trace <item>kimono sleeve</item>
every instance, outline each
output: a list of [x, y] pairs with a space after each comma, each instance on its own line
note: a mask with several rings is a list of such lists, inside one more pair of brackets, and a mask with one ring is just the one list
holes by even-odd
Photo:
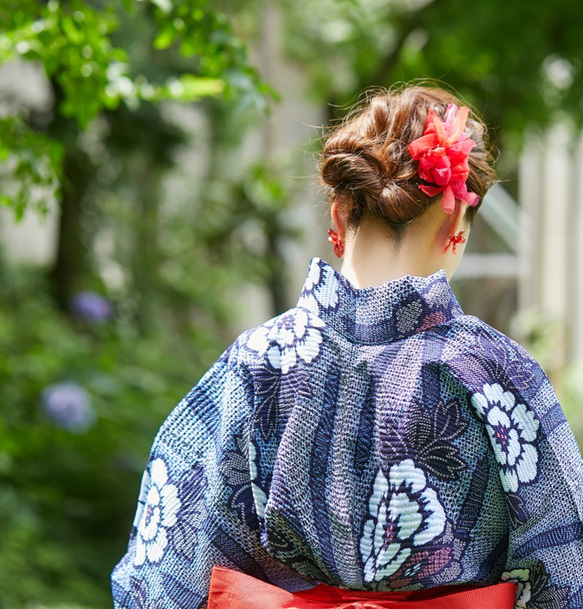
[[507, 360], [503, 374], [498, 368], [497, 378], [485, 383], [472, 396], [472, 404], [483, 421], [495, 455], [509, 513], [509, 539], [506, 567], [501, 580], [517, 582], [519, 589], [516, 607], [532, 609], [562, 609], [583, 607], [583, 465], [580, 452], [550, 382], [538, 364], [521, 348], [515, 345], [513, 356]]
[[238, 360], [236, 346], [232, 346], [169, 415], [155, 439], [143, 478], [127, 552], [112, 574], [112, 590], [116, 609], [183, 608], [196, 609], [206, 602], [212, 567], [219, 565], [241, 570], [266, 580], [271, 561], [259, 541], [250, 479], [248, 425], [253, 406], [252, 382], [246, 369]]

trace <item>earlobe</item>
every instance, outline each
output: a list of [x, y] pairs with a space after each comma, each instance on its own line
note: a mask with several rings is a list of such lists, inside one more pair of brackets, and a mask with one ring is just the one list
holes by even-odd
[[443, 254], [456, 255], [458, 252], [458, 245], [462, 245], [468, 240], [468, 236], [470, 231], [470, 227], [467, 220], [466, 212], [468, 205], [462, 201], [456, 201], [455, 207], [451, 215], [446, 217], [440, 233], [442, 241], [440, 246]]
[[334, 200], [331, 205], [331, 216], [333, 224], [335, 225], [337, 230], [329, 229], [328, 232], [328, 240], [333, 246], [334, 252], [337, 257], [341, 258], [344, 256], [346, 229], [346, 224], [344, 214], [336, 200]]
[[451, 253], [456, 255], [457, 249], [457, 245], [465, 243], [468, 239], [464, 236], [465, 230], [462, 229], [455, 234], [454, 235], [450, 234], [448, 236], [448, 241], [443, 251], [446, 253], [451, 246]]

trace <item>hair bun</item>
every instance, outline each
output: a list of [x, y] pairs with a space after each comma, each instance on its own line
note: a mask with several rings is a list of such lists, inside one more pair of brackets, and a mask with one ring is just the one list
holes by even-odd
[[[442, 116], [449, 104], [460, 105], [460, 101], [443, 89], [421, 86], [413, 86], [397, 91], [377, 93], [368, 98], [360, 109], [348, 116], [344, 123], [332, 131], [325, 142], [320, 165], [321, 178], [331, 194], [346, 210], [349, 223], [356, 226], [365, 214], [371, 214], [385, 222], [396, 231], [419, 216], [437, 200], [420, 190], [416, 163], [408, 152], [408, 144], [423, 135], [429, 107]], [[477, 144], [468, 157], [470, 169], [468, 185], [481, 199], [494, 180], [494, 172], [490, 165], [491, 158], [482, 139], [486, 129], [475, 115], [468, 122], [468, 136]]]
[[349, 133], [340, 138], [338, 142], [329, 141], [324, 152], [321, 167], [321, 175], [323, 180], [333, 191], [334, 195], [348, 197], [357, 201], [360, 208], [376, 214], [375, 206], [369, 205], [374, 201], [378, 201], [385, 186], [386, 180], [384, 163], [373, 146], [356, 133]]

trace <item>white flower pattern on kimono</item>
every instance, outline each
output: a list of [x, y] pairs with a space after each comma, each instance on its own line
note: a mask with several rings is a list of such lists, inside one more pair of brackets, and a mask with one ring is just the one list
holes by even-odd
[[504, 390], [499, 384], [483, 385], [483, 393], [475, 393], [471, 400], [478, 414], [486, 422], [486, 429], [491, 441], [499, 467], [503, 489], [508, 492], [517, 492], [520, 483], [528, 483], [534, 480], [537, 474], [538, 453], [533, 443], [536, 440], [539, 424], [532, 411], [528, 410], [524, 404], [516, 403], [516, 398], [512, 392]]
[[144, 562], [157, 563], [161, 561], [168, 545], [168, 530], [175, 525], [177, 520], [176, 516], [181, 504], [178, 495], [177, 487], [169, 482], [167, 466], [163, 459], [157, 458], [152, 461], [149, 475], [145, 475], [142, 484], [140, 507], [136, 515], [135, 523], [137, 527], [136, 550], [134, 561], [135, 566], [141, 566]]
[[364, 582], [379, 581], [396, 573], [412, 552], [413, 548], [421, 547], [434, 539], [444, 531], [446, 521], [445, 512], [435, 490], [429, 487], [424, 472], [416, 466], [410, 458], [391, 466], [387, 479], [381, 469], [377, 473], [369, 503], [369, 511], [371, 518], [366, 521], [360, 544], [360, 550], [364, 565]]
[[518, 584], [516, 599], [516, 609], [528, 608], [528, 604], [531, 599], [531, 592], [530, 573], [529, 569], [515, 569], [508, 572], [504, 572], [501, 577], [501, 582], [510, 582]]
[[316, 311], [319, 309], [334, 310], [338, 305], [338, 292], [339, 284], [336, 276], [332, 269], [328, 267], [324, 268], [317, 264], [312, 264], [304, 285], [304, 290], [302, 294], [303, 303], [311, 310]]
[[301, 362], [309, 363], [317, 357], [320, 352], [322, 340], [322, 335], [320, 329], [325, 324], [319, 319], [311, 316], [305, 311], [300, 309], [293, 315], [289, 314], [281, 317], [273, 324], [261, 326], [252, 332], [246, 346], [260, 355], [266, 355], [269, 362], [273, 368], [281, 370], [284, 375]]

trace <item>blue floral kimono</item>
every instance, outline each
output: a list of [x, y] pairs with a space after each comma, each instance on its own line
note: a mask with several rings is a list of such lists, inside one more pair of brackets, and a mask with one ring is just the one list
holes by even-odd
[[293, 591], [319, 583], [364, 590], [412, 590], [450, 584], [491, 584], [508, 581], [518, 583], [517, 608], [556, 609], [583, 608], [583, 467], [580, 453], [548, 380], [538, 364], [516, 343], [460, 309], [442, 270], [428, 278], [405, 277], [378, 287], [355, 289], [327, 263], [314, 258], [297, 307], [240, 336], [167, 418], [155, 441], [144, 476], [128, 551], [113, 573], [113, 592], [116, 608], [194, 609], [205, 605], [213, 565], [230, 567]]

